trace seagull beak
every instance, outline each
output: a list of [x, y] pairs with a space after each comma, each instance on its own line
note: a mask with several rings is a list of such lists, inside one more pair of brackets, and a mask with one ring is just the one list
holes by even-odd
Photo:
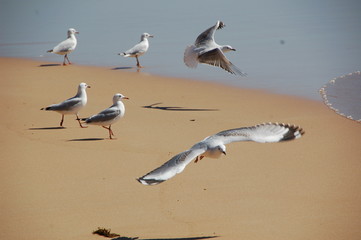
[[74, 32], [77, 34], [79, 34], [79, 31]]
[[226, 155], [226, 152], [224, 151], [221, 152], [225, 155]]
[[125, 99], [129, 100], [129, 98], [128, 97], [124, 97], [121, 99]]
[[231, 51], [236, 51], [236, 49], [232, 48]]
[[149, 37], [154, 38], [154, 35], [150, 35]]
[[87, 85], [87, 88], [91, 88], [91, 86]]

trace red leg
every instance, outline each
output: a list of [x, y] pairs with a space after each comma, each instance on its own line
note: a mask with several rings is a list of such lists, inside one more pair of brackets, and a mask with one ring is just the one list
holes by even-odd
[[64, 115], [65, 114], [62, 114], [62, 118], [60, 124], [61, 127], [63, 127]]
[[142, 66], [140, 64], [138, 57], [136, 55], [137, 66], [138, 68], [142, 68]]
[[67, 53], [65, 56], [68, 62], [68, 64], [72, 64], [69, 59], [67, 55]]
[[111, 129], [111, 124], [109, 127], [103, 126], [102, 127], [108, 130], [109, 134], [109, 138], [112, 139], [112, 134], [114, 137], [114, 135]]
[[81, 124], [81, 123], [80, 119], [76, 113], [76, 117], [78, 117], [76, 119], [78, 122], [81, 128], [88, 128], [84, 126]]

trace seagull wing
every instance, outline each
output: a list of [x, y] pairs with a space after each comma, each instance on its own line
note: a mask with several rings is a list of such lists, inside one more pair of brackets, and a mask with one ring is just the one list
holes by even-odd
[[154, 170], [143, 176], [137, 179], [139, 182], [145, 185], [155, 185], [167, 180], [173, 177], [177, 174], [182, 172], [187, 165], [196, 157], [205, 152], [205, 149], [197, 147], [195, 146], [188, 150], [178, 154], [162, 165]]
[[277, 142], [290, 140], [299, 138], [305, 133], [302, 128], [298, 126], [286, 124], [272, 123], [266, 123], [260, 124], [255, 126], [239, 128], [222, 131], [210, 137], [211, 138], [219, 138], [225, 144], [238, 141], [253, 141], [262, 143], [271, 142]]
[[195, 42], [195, 46], [199, 47], [200, 46], [205, 45], [210, 41], [214, 42], [214, 35], [216, 30], [221, 29], [225, 26], [223, 22], [219, 21], [215, 24], [215, 25], [209, 28], [200, 34], [197, 38]]
[[58, 104], [54, 104], [47, 107], [45, 110], [60, 111], [69, 111], [77, 107], [82, 104], [81, 98], [77, 97], [73, 97], [73, 98], [68, 99]]
[[67, 39], [60, 43], [58, 45], [53, 48], [53, 52], [58, 53], [68, 53], [66, 52], [71, 51], [75, 49], [76, 43], [70, 38]]
[[219, 67], [233, 74], [237, 75], [246, 76], [246, 73], [245, 73], [240, 70], [227, 59], [224, 54], [218, 47], [214, 49], [206, 52], [199, 55], [198, 58], [199, 62]]
[[119, 108], [115, 107], [112, 106], [102, 111], [101, 112], [86, 119], [86, 123], [97, 123], [106, 122], [110, 121], [114, 119], [121, 114], [121, 112]]
[[141, 54], [146, 52], [148, 48], [146, 43], [142, 41], [143, 42], [140, 42], [134, 46], [130, 49], [123, 53], [126, 55], [130, 56], [138, 54]]

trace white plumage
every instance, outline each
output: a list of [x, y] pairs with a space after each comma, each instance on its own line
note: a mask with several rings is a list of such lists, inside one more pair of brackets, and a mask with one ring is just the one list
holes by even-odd
[[63, 126], [64, 116], [64, 115], [75, 114], [79, 123], [80, 127], [83, 127], [78, 116], [78, 112], [86, 105], [87, 101], [86, 87], [87, 88], [91, 88], [85, 83], [80, 83], [78, 87], [77, 94], [73, 97], [66, 100], [62, 102], [57, 104], [53, 104], [47, 107], [40, 109], [43, 110], [50, 111], [54, 111], [59, 113], [62, 114], [62, 118], [60, 124], [61, 128]]
[[142, 67], [139, 62], [139, 61], [138, 57], [143, 55], [147, 52], [149, 47], [149, 43], [148, 38], [153, 38], [154, 36], [148, 33], [144, 33], [141, 35], [141, 39], [139, 43], [134, 46], [130, 49], [117, 55], [121, 55], [125, 57], [135, 57], [137, 62], [137, 67]]
[[225, 26], [223, 22], [217, 20], [217, 23], [200, 34], [197, 38], [194, 44], [186, 47], [184, 54], [184, 61], [185, 65], [191, 68], [196, 68], [199, 63], [203, 63], [219, 67], [233, 74], [244, 76], [248, 75], [240, 70], [228, 60], [224, 54], [226, 52], [233, 51], [237, 51], [229, 45], [218, 45], [214, 39], [214, 35], [216, 30], [221, 29]]
[[75, 34], [79, 34], [80, 33], [73, 28], [69, 28], [67, 34], [68, 38], [60, 43], [52, 49], [47, 51], [48, 52], [52, 52], [61, 55], [65, 55], [64, 58], [63, 65], [66, 65], [66, 59], [70, 65], [71, 63], [67, 55], [73, 51], [74, 51], [77, 45], [77, 40], [75, 36]]
[[113, 104], [108, 108], [88, 118], [81, 119], [86, 123], [92, 125], [97, 125], [101, 126], [109, 131], [109, 137], [111, 140], [114, 135], [114, 134], [111, 128], [111, 125], [118, 121], [124, 116], [125, 112], [125, 107], [122, 101], [120, 100], [125, 99], [130, 99], [119, 93], [116, 93], [113, 97]]
[[286, 124], [270, 123], [266, 123], [250, 127], [244, 127], [222, 131], [218, 133], [208, 137], [192, 146], [191, 148], [178, 154], [162, 165], [145, 175], [137, 179], [141, 183], [145, 185], [155, 185], [167, 180], [182, 172], [187, 165], [195, 158], [195, 162], [204, 157], [217, 158], [226, 153], [226, 149], [225, 145], [232, 142], [243, 141], [253, 141], [262, 143], [271, 142], [277, 142], [290, 140], [300, 138], [304, 133], [303, 129], [297, 126]]

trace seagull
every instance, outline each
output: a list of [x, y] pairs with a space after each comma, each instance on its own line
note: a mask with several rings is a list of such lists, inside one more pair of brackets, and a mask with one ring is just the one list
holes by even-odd
[[154, 36], [148, 33], [143, 33], [141, 36], [141, 41], [133, 47], [130, 49], [122, 53], [118, 53], [118, 55], [121, 55], [125, 57], [135, 57], [137, 62], [137, 67], [140, 68], [142, 67], [139, 62], [138, 56], [140, 56], [144, 55], [147, 51], [149, 47], [148, 37], [149, 38], [153, 38]]
[[252, 141], [261, 143], [272, 142], [277, 142], [290, 140], [300, 138], [304, 133], [303, 129], [298, 126], [286, 124], [272, 123], [265, 123], [254, 126], [237, 128], [223, 131], [208, 137], [194, 145], [189, 149], [176, 155], [159, 167], [136, 180], [145, 185], [156, 185], [169, 179], [182, 172], [187, 165], [195, 158], [196, 163], [204, 157], [219, 158], [222, 154], [226, 155], [226, 149], [225, 144], [240, 141]]
[[125, 99], [130, 99], [119, 93], [116, 93], [113, 97], [113, 105], [97, 114], [92, 116], [91, 117], [82, 119], [85, 123], [93, 125], [99, 125], [106, 129], [108, 129], [109, 133], [109, 137], [111, 140], [114, 135], [114, 134], [112, 130], [111, 129], [111, 125], [118, 121], [119, 120], [124, 116], [125, 112], [125, 108], [123, 102], [120, 100]]
[[68, 38], [60, 43], [52, 49], [47, 51], [48, 52], [52, 52], [61, 55], [65, 55], [64, 58], [63, 64], [65, 67], [66, 63], [66, 59], [70, 65], [71, 63], [69, 60], [67, 55], [73, 51], [75, 50], [77, 44], [77, 40], [75, 36], [75, 34], [79, 34], [80, 33], [73, 28], [69, 28], [67, 33], [68, 37]]
[[217, 23], [200, 34], [197, 38], [194, 44], [186, 47], [184, 54], [184, 61], [185, 65], [191, 68], [196, 68], [198, 63], [203, 63], [219, 67], [227, 71], [232, 74], [245, 76], [248, 75], [240, 70], [227, 59], [224, 53], [237, 50], [228, 45], [219, 45], [215, 42], [214, 38], [215, 30], [222, 29], [226, 25], [221, 21], [217, 21]]
[[53, 104], [47, 107], [43, 108], [40, 110], [53, 111], [57, 112], [63, 115], [60, 123], [61, 128], [63, 126], [64, 116], [64, 115], [75, 114], [79, 123], [80, 127], [84, 128], [82, 125], [78, 116], [78, 112], [86, 105], [87, 101], [87, 99], [86, 88], [90, 88], [90, 86], [85, 83], [80, 83], [78, 87], [78, 89], [77, 94], [73, 97], [66, 100], [62, 102], [57, 104]]

